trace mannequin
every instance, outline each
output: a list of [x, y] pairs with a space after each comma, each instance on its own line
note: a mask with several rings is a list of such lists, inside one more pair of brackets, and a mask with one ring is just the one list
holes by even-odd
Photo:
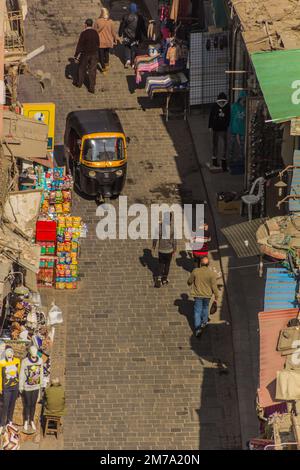
[[4, 427], [7, 423], [12, 424], [15, 405], [19, 392], [19, 383], [20, 363], [20, 359], [14, 357], [14, 352], [12, 348], [8, 346], [6, 346], [4, 354], [4, 359], [0, 361], [0, 393], [2, 393], [3, 399], [3, 405], [1, 414], [0, 419], [0, 435], [2, 432]]
[[34, 418], [36, 405], [43, 383], [43, 361], [38, 355], [38, 349], [34, 346], [30, 346], [27, 357], [21, 362], [20, 381], [20, 392], [22, 392], [24, 397], [24, 431], [28, 432], [30, 424], [33, 433], [37, 430], [34, 422]]

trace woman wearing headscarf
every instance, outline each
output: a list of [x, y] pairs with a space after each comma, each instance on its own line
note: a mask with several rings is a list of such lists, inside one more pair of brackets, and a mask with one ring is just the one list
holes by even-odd
[[114, 24], [110, 17], [109, 12], [107, 8], [101, 8], [100, 17], [96, 21], [95, 28], [99, 35], [100, 42], [99, 55], [99, 61], [103, 72], [107, 71], [109, 67], [109, 50], [113, 48], [117, 44], [118, 38], [114, 28]]
[[142, 15], [138, 13], [138, 8], [136, 3], [132, 2], [129, 7], [129, 12], [123, 18], [120, 25], [119, 32], [119, 36], [123, 38], [123, 42], [125, 54], [125, 68], [127, 68], [131, 65], [133, 65], [134, 60], [136, 51], [136, 47], [143, 37], [147, 37], [146, 25], [144, 19]]

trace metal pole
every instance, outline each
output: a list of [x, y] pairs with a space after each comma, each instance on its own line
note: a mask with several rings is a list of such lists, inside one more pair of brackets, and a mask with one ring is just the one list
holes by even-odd
[[4, 22], [5, 4], [5, 0], [0, 0], [0, 142], [3, 138], [3, 106], [5, 103], [5, 95], [4, 74]]

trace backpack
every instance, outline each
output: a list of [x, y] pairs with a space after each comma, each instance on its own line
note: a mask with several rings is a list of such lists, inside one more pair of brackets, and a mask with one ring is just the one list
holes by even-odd
[[136, 34], [138, 22], [138, 15], [136, 14], [129, 14], [126, 20], [126, 25], [124, 29], [124, 32], [127, 37], [132, 40], [135, 40], [136, 38]]

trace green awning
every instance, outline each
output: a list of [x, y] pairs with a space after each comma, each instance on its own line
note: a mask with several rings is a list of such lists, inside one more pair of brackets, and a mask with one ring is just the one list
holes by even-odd
[[264, 52], [257, 52], [250, 55], [255, 68], [256, 74], [271, 116], [274, 121], [282, 122], [287, 121], [300, 116], [300, 49], [291, 50]]

